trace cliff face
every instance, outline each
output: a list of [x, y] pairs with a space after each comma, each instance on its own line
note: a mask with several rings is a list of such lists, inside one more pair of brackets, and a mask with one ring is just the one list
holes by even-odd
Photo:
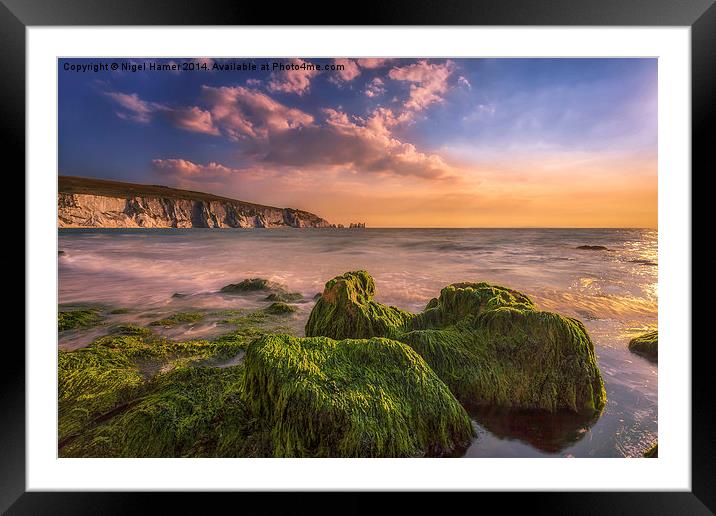
[[[58, 196], [58, 227], [103, 227], [114, 228], [133, 227], [156, 228], [225, 228], [332, 227], [329, 222], [309, 212], [294, 209], [265, 206], [198, 193], [159, 187], [147, 187], [147, 192], [142, 193], [141, 188], [125, 189], [114, 194], [108, 186], [125, 185], [137, 187], [142, 185], [67, 178], [74, 180], [69, 186], [60, 179], [60, 190]], [[82, 187], [82, 181], [93, 182], [93, 187]], [[151, 190], [162, 189], [159, 195]], [[96, 188], [97, 183], [103, 188]]]

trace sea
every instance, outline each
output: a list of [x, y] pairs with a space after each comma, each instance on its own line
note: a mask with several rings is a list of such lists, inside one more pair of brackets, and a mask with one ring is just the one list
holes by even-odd
[[[61, 309], [93, 305], [132, 309], [112, 316], [113, 321], [138, 323], [181, 311], [265, 308], [266, 303], [261, 296], [237, 296], [218, 293], [222, 286], [255, 277], [269, 278], [305, 295], [296, 313], [287, 316], [286, 330], [301, 336], [315, 296], [329, 279], [351, 270], [365, 269], [376, 279], [376, 301], [418, 312], [449, 283], [487, 281], [524, 292], [542, 309], [577, 318], [584, 322], [595, 345], [598, 364], [604, 378], [608, 402], [600, 417], [586, 421], [569, 413], [551, 414], [477, 409], [471, 410], [476, 436], [470, 446], [456, 453], [462, 457], [639, 457], [648, 446], [657, 440], [658, 400], [658, 365], [628, 351], [627, 344], [632, 337], [658, 327], [658, 270], [657, 231], [649, 229], [203, 229], [60, 229], [58, 240], [59, 305]], [[207, 338], [227, 331], [212, 321], [166, 329], [168, 338]], [[76, 350], [106, 332], [106, 327], [61, 333], [58, 347]], [[601, 246], [597, 249], [578, 249], [582, 246]]]

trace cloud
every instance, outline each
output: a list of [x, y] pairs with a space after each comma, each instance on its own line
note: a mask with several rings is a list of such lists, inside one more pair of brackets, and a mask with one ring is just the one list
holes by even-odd
[[141, 100], [136, 93], [127, 94], [118, 92], [105, 92], [105, 95], [111, 99], [120, 106], [124, 110], [116, 112], [117, 116], [123, 119], [126, 119], [141, 123], [149, 123], [152, 118], [152, 114], [161, 106], [158, 104]]
[[357, 60], [358, 65], [366, 69], [374, 69], [382, 67], [393, 61], [393, 58], [362, 58]]
[[151, 163], [153, 168], [160, 173], [171, 176], [175, 179], [180, 180], [215, 182], [223, 181], [233, 174], [240, 172], [240, 170], [228, 167], [215, 162], [211, 162], [206, 165], [200, 165], [188, 160], [175, 158], [168, 159], [154, 159]]
[[364, 92], [364, 94], [370, 98], [384, 94], [386, 91], [383, 80], [377, 77], [368, 83], [367, 82]]
[[402, 67], [395, 67], [390, 70], [388, 75], [392, 80], [410, 82], [410, 97], [404, 104], [405, 108], [415, 111], [420, 111], [435, 103], [441, 102], [448, 88], [448, 79], [454, 70], [454, 63], [448, 60], [445, 64], [431, 64], [423, 60], [416, 63]]
[[335, 75], [330, 78], [331, 82], [337, 83], [346, 82], [350, 82], [361, 74], [361, 71], [356, 62], [350, 59], [334, 59], [334, 65], [341, 65], [344, 69], [335, 71]]
[[319, 73], [315, 68], [310, 67], [308, 63], [300, 59], [291, 59], [287, 65], [289, 69], [273, 74], [272, 78], [268, 84], [268, 89], [275, 92], [294, 93], [300, 96], [309, 91], [311, 79]]
[[121, 110], [116, 112], [119, 118], [145, 124], [149, 123], [156, 115], [160, 115], [167, 119], [172, 126], [191, 132], [219, 135], [219, 131], [214, 125], [210, 113], [195, 106], [183, 107], [171, 107], [164, 104], [142, 100], [136, 93], [128, 94], [117, 92], [103, 92], [107, 96], [120, 106]]
[[406, 115], [393, 113], [390, 109], [378, 108], [368, 118], [350, 117], [344, 112], [333, 109], [324, 109], [325, 123], [273, 134], [267, 141], [256, 147], [256, 155], [262, 163], [287, 167], [322, 167], [347, 169], [357, 173], [378, 173], [402, 176], [412, 176], [427, 179], [445, 179], [454, 175], [454, 169], [439, 156], [418, 151], [414, 145], [400, 141], [392, 135], [391, 129], [404, 121]]
[[468, 79], [463, 76], [459, 76], [461, 77], [458, 77], [458, 83], [459, 85], [467, 87], [470, 91], [472, 88], [471, 84]]
[[209, 109], [214, 123], [232, 140], [247, 139], [264, 139], [273, 133], [310, 126], [314, 120], [312, 116], [296, 108], [290, 108], [276, 101], [264, 93], [243, 87], [218, 87], [202, 86], [202, 97]]
[[174, 109], [166, 109], [165, 112], [167, 117], [172, 123], [176, 127], [192, 132], [215, 135], [219, 135], [220, 131], [213, 123], [212, 116], [210, 112], [201, 109], [195, 106], [191, 107], [185, 107]]
[[334, 64], [343, 66], [343, 70], [336, 70], [337, 78], [344, 82], [349, 82], [351, 81], [360, 75], [360, 69], [356, 63], [351, 59], [334, 59], [333, 62]]

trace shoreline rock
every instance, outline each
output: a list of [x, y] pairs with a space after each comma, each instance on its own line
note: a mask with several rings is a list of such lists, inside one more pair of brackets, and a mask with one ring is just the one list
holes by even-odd
[[599, 245], [581, 245], [576, 247], [576, 249], [581, 250], [601, 251], [605, 251], [609, 250], [607, 247]]
[[654, 362], [658, 361], [658, 330], [654, 330], [643, 334], [631, 339], [628, 345], [629, 350], [634, 353], [642, 356]]
[[474, 433], [468, 415], [444, 384], [418, 355], [406, 345], [383, 338], [335, 340], [323, 337], [299, 338], [283, 335], [267, 335], [249, 345], [245, 358], [246, 375], [244, 400], [253, 412], [268, 421], [275, 457], [389, 457], [440, 456], [468, 443]]
[[240, 294], [252, 292], [260, 292], [262, 291], [271, 292], [275, 294], [286, 294], [288, 289], [283, 285], [264, 278], [248, 278], [234, 284], [228, 284], [220, 289], [220, 293]]
[[305, 329], [306, 336], [324, 336], [336, 339], [385, 337], [407, 344], [423, 357], [463, 403], [519, 408], [543, 409], [553, 412], [562, 409], [588, 413], [601, 411], [606, 401], [603, 381], [597, 365], [593, 345], [583, 324], [575, 319], [548, 312], [538, 311], [528, 297], [517, 291], [484, 283], [458, 283], [445, 287], [438, 298], [431, 300], [423, 312], [414, 314], [373, 301], [375, 285], [371, 276], [365, 271], [354, 271], [330, 280], [311, 313]]

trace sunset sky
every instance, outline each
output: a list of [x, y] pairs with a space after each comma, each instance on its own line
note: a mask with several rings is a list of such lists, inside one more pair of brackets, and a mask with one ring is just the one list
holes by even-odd
[[[59, 61], [59, 173], [187, 188], [268, 205], [306, 209], [335, 223], [364, 222], [374, 227], [657, 227], [657, 60], [649, 59], [293, 59], [297, 69], [285, 71], [225, 71], [212, 66], [236, 63], [273, 63], [276, 59], [200, 59], [206, 69], [187, 71], [64, 71], [65, 64], [127, 63], [131, 60], [72, 59]], [[131, 63], [181, 64], [185, 59], [136, 59]], [[343, 70], [312, 70], [301, 62], [323, 65], [340, 64]]]

